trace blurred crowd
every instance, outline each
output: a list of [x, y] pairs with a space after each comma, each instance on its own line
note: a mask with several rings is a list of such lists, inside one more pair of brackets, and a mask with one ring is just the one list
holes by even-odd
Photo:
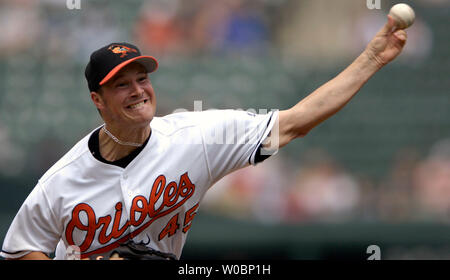
[[[386, 11], [368, 9], [364, 1], [347, 0], [341, 1], [318, 0], [314, 1], [277, 0], [223, 0], [219, 1], [197, 0], [186, 1], [172, 0], [94, 1], [81, 1], [81, 10], [71, 10], [67, 8], [66, 1], [54, 0], [0, 0], [0, 23], [3, 28], [0, 44], [1, 50], [0, 57], [29, 51], [37, 56], [47, 55], [85, 61], [92, 50], [111, 41], [131, 41], [139, 45], [142, 50], [159, 58], [183, 56], [236, 54], [255, 55], [263, 55], [269, 52], [274, 53], [286, 62], [297, 61], [308, 63], [310, 67], [325, 67], [354, 56], [364, 48], [368, 41], [384, 23]], [[414, 27], [409, 30], [409, 40], [417, 43], [409, 44], [402, 59], [410, 59], [421, 61], [430, 54], [433, 40], [430, 29], [419, 15], [416, 19]], [[446, 5], [440, 1], [417, 1], [432, 5]]]
[[329, 222], [336, 222], [356, 220], [391, 222], [410, 221], [433, 221], [447, 223], [450, 217], [450, 139], [445, 139], [435, 144], [426, 156], [421, 158], [418, 152], [413, 149], [399, 151], [387, 175], [380, 180], [376, 181], [345, 169], [321, 148], [308, 151], [303, 157], [300, 165], [291, 163], [279, 154], [253, 167], [249, 167], [228, 175], [211, 188], [205, 197], [204, 208], [217, 214], [229, 216], [238, 219], [257, 219], [265, 223], [292, 223], [318, 221]]
[[[64, 0], [0, 0], [0, 24], [2, 28], [0, 39], [0, 61], [23, 57], [23, 61], [15, 61], [18, 70], [11, 85], [0, 83], [0, 90], [23, 86], [23, 96], [15, 92], [6, 99], [0, 99], [0, 105], [23, 106], [34, 107], [28, 96], [29, 90], [42, 90], [55, 107], [69, 109], [64, 100], [58, 101], [58, 90], [54, 83], [74, 84], [70, 73], [60, 70], [70, 64], [85, 64], [92, 50], [113, 41], [131, 41], [138, 45], [144, 53], [152, 54], [162, 62], [180, 57], [215, 56], [264, 56], [272, 54], [288, 64], [296, 61], [309, 67], [327, 67], [353, 57], [363, 49], [369, 40], [384, 23], [386, 11], [369, 11], [363, 1], [346, 0], [342, 1], [317, 0], [311, 1], [283, 0], [211, 0], [87, 1], [81, 0], [81, 10], [68, 10]], [[347, 170], [322, 149], [311, 150], [303, 154], [300, 164], [291, 162], [281, 153], [254, 167], [249, 167], [229, 175], [214, 185], [205, 198], [202, 209], [240, 219], [255, 219], [269, 223], [293, 223], [315, 220], [331, 222], [354, 219], [395, 221], [421, 219], [447, 221], [450, 214], [450, 139], [434, 144], [426, 158], [412, 148], [399, 151], [387, 175], [375, 180]], [[25, 164], [23, 152], [8, 133], [7, 125], [12, 116], [0, 113], [0, 175], [18, 175]], [[434, 40], [432, 31], [419, 14], [413, 27], [408, 32], [409, 42], [401, 59], [413, 63], [423, 63], [432, 53]], [[42, 86], [36, 89], [30, 81], [33, 77], [19, 72], [31, 68], [34, 59], [50, 64], [48, 78], [42, 79]], [[47, 152], [59, 144], [50, 141], [50, 134], [44, 147], [36, 147], [37, 154], [44, 162]], [[423, 1], [417, 3], [440, 6], [449, 4], [443, 0]], [[46, 131], [34, 131], [33, 138], [45, 137]], [[34, 119], [34, 110], [22, 118]], [[62, 120], [63, 116], [53, 116], [55, 121]], [[50, 165], [37, 160], [34, 164]], [[32, 134], [25, 130], [20, 133]]]
[[227, 0], [223, 1], [199, 1], [160, 0], [145, 2], [139, 13], [139, 18], [134, 29], [134, 35], [139, 45], [148, 51], [160, 57], [166, 54], [175, 55], [190, 55], [203, 54], [207, 52], [215, 54], [238, 49], [242, 51], [249, 50], [253, 52], [263, 51], [269, 47], [270, 27], [270, 22], [260, 1]]

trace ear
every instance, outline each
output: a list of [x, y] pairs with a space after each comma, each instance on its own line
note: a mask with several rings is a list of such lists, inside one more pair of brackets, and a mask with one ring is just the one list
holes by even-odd
[[103, 110], [105, 107], [105, 103], [103, 99], [102, 95], [97, 92], [92, 91], [90, 94], [91, 98], [91, 99], [96, 107], [98, 108], [96, 109]]

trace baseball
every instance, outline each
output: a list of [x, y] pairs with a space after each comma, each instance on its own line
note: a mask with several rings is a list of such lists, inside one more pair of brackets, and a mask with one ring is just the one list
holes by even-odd
[[401, 4], [397, 4], [392, 7], [389, 13], [394, 19], [398, 28], [403, 29], [407, 28], [412, 25], [415, 19], [415, 14], [413, 9], [408, 5], [404, 3], [399, 3]]

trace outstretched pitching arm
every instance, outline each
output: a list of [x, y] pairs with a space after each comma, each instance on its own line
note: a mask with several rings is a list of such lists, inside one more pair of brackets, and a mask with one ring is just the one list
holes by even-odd
[[388, 16], [388, 20], [384, 27], [378, 32], [360, 56], [349, 66], [333, 79], [323, 85], [306, 97], [293, 107], [287, 110], [280, 111], [279, 116], [279, 147], [282, 147], [294, 139], [304, 136], [313, 128], [336, 113], [350, 101], [367, 81], [380, 69], [398, 56], [401, 52], [406, 42], [407, 36], [405, 30], [397, 30], [395, 26], [395, 22], [391, 16]]

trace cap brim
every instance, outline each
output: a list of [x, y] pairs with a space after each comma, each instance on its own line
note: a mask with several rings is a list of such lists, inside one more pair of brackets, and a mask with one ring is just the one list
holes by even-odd
[[121, 63], [115, 67], [101, 80], [99, 84], [100, 86], [105, 84], [106, 83], [123, 68], [129, 64], [133, 62], [138, 62], [144, 66], [148, 72], [149, 73], [154, 72], [158, 67], [158, 63], [156, 59], [154, 57], [150, 56], [139, 56], [128, 60]]

